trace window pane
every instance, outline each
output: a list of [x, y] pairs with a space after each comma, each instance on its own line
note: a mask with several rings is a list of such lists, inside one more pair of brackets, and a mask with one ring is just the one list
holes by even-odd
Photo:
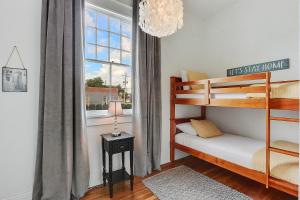
[[86, 10], [85, 15], [85, 22], [87, 26], [97, 27], [96, 26], [96, 12], [91, 10]]
[[96, 59], [96, 45], [94, 45], [86, 44], [85, 47], [85, 57], [89, 59]]
[[110, 30], [111, 32], [120, 33], [120, 20], [116, 18], [112, 17], [110, 17]]
[[122, 36], [122, 50], [131, 51], [131, 40], [129, 38]]
[[131, 59], [132, 61], [131, 57], [131, 53], [126, 52], [122, 51], [122, 64], [129, 65], [131, 65]]
[[110, 61], [116, 63], [120, 63], [120, 50], [110, 49]]
[[121, 49], [120, 48], [120, 35], [114, 34], [111, 33], [110, 36], [110, 47], [115, 48]]
[[131, 34], [132, 30], [131, 31], [132, 28], [130, 24], [125, 22], [122, 22], [122, 35], [124, 35], [131, 38]]
[[108, 46], [108, 32], [104, 31], [97, 31], [97, 40], [98, 38], [97, 44], [105, 46]]
[[[108, 103], [110, 95], [109, 82], [110, 82], [109, 77], [109, 64], [102, 64], [90, 62], [85, 62], [86, 76], [86, 106], [87, 110], [107, 110], [108, 106]], [[105, 112], [103, 113], [96, 113], [99, 114], [108, 114]]]
[[107, 30], [108, 30], [108, 17], [106, 15], [99, 13], [98, 12], [97, 21], [97, 25], [98, 29]]
[[[131, 96], [131, 68], [132, 60], [131, 56], [132, 46], [132, 29], [131, 31], [132, 26], [130, 22], [120, 20], [119, 18], [100, 11], [87, 8], [85, 14], [85, 58], [90, 60], [85, 60], [84, 64], [85, 68], [86, 92], [86, 109], [89, 110], [89, 115], [93, 115], [97, 116], [100, 114], [107, 115], [108, 103], [111, 100], [121, 99], [123, 101], [122, 105], [123, 109], [132, 109]], [[92, 62], [93, 59], [98, 60], [97, 62]], [[121, 63], [129, 66], [128, 67], [121, 65]], [[107, 63], [112, 61], [112, 64]]]
[[86, 31], [85, 35], [86, 33], [85, 39], [87, 43], [91, 43], [95, 44], [96, 42], [96, 30], [97, 29], [88, 27], [87, 26]]
[[97, 59], [103, 61], [108, 61], [108, 48], [104, 47], [97, 46]]
[[122, 105], [124, 109], [131, 109], [131, 67], [127, 67], [115, 65], [112, 65], [112, 87], [117, 88], [118, 88], [118, 98], [122, 100], [123, 101], [123, 105]]

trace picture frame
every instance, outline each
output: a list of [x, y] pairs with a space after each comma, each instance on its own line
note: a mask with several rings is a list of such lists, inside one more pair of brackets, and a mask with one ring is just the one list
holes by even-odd
[[27, 85], [28, 80], [27, 73], [27, 69], [23, 68], [16, 68], [8, 67], [4, 66], [3, 68], [2, 66], [2, 92], [27, 92]]

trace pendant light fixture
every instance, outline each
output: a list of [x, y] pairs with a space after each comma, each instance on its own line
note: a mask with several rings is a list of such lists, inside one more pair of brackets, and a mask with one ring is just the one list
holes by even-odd
[[183, 5], [182, 0], [142, 0], [139, 4], [139, 25], [143, 31], [153, 36], [159, 37], [159, 38], [163, 37], [168, 36], [176, 32], [183, 27]]

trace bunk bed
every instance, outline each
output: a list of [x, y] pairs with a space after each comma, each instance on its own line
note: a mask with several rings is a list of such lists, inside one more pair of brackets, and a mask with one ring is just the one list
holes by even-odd
[[[295, 83], [299, 84], [298, 80], [275, 82], [271, 82], [271, 72], [245, 75], [184, 82], [178, 77], [170, 77], [170, 159], [174, 162], [175, 149], [182, 151], [226, 169], [234, 172], [266, 185], [267, 188], [272, 187], [298, 197], [298, 185], [294, 182], [290, 182], [270, 175], [270, 154], [273, 152], [294, 157], [298, 159], [299, 155], [298, 151], [293, 151], [277, 147], [271, 144], [270, 137], [270, 125], [273, 120], [289, 122], [299, 122], [299, 118], [277, 117], [270, 116], [272, 109], [281, 110], [299, 111], [299, 96], [296, 97], [274, 96], [275, 90], [271, 93], [274, 85]], [[197, 119], [202, 120], [206, 119], [206, 107], [208, 106], [247, 108], [264, 109], [266, 114], [265, 123], [266, 121], [266, 138], [265, 142], [255, 143], [249, 138], [244, 138], [227, 134], [218, 138], [206, 139], [202, 139], [197, 136], [193, 136], [182, 133], [176, 127], [177, 124], [188, 122], [192, 119]], [[189, 118], [176, 118], [175, 108], [176, 104], [189, 105], [197, 105], [201, 106], [201, 116]], [[256, 151], [263, 146], [265, 154], [265, 171], [259, 171], [249, 166], [249, 158]], [[187, 89], [187, 86], [202, 85], [201, 89]], [[243, 145], [232, 145], [229, 141], [238, 141]], [[228, 156], [226, 149], [235, 155]], [[221, 145], [224, 149], [218, 149]], [[249, 148], [238, 148], [242, 146]]]

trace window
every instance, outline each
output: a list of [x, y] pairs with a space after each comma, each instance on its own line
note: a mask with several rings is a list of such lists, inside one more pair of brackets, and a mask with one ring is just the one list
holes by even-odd
[[107, 11], [99, 8], [87, 7], [85, 11], [85, 64], [86, 98], [86, 109], [89, 114], [103, 115], [107, 114], [108, 104], [109, 100], [122, 100], [123, 102], [122, 106], [124, 110], [124, 113], [130, 113], [132, 106], [131, 81], [132, 47], [132, 38], [131, 40], [132, 33], [131, 29], [132, 27], [130, 19]]

